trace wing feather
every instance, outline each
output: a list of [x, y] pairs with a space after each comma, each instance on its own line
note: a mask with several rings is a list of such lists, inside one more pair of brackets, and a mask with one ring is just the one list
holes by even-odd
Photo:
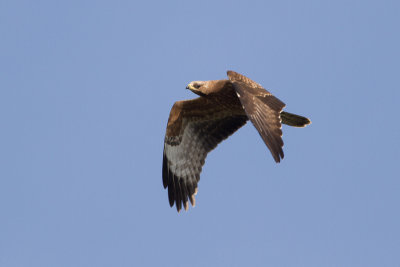
[[188, 200], [194, 207], [196, 193], [201, 171], [208, 153], [212, 150], [221, 142], [228, 137], [245, 124], [248, 119], [246, 115], [242, 114], [236, 114], [204, 98], [201, 97], [196, 99], [176, 102], [171, 110], [166, 132], [164, 144], [163, 161], [163, 182], [164, 188], [168, 188], [168, 194], [169, 202], [171, 207], [175, 204], [178, 211], [183, 207], [188, 210]]
[[278, 162], [284, 157], [283, 148], [282, 150], [283, 145], [280, 114], [285, 105], [285, 104], [262, 87], [262, 86], [248, 78], [238, 73], [232, 71], [228, 71], [227, 74], [232, 83], [234, 88], [245, 111], [251, 121], [257, 130], [270, 151], [275, 161]]

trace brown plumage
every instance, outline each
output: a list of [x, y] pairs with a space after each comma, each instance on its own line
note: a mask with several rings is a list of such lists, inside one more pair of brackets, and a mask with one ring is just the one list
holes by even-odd
[[218, 144], [231, 135], [250, 120], [258, 131], [262, 139], [269, 149], [275, 161], [279, 162], [284, 156], [281, 123], [296, 127], [303, 127], [310, 124], [310, 120], [304, 117], [281, 111], [286, 105], [266, 90], [259, 84], [242, 75], [232, 71], [227, 71], [229, 80], [199, 81], [192, 82], [186, 87], [201, 97], [195, 99], [175, 102], [171, 110], [165, 135], [163, 158], [163, 182], [164, 188], [168, 188], [168, 197], [171, 208], [175, 202], [178, 213], [183, 206], [187, 211], [189, 205], [188, 200], [195, 206], [195, 195], [197, 191], [197, 184], [200, 178], [200, 174], [208, 152], [215, 148]]

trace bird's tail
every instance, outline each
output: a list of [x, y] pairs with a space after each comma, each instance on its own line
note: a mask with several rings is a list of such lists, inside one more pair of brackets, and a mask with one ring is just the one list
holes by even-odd
[[294, 114], [282, 111], [280, 114], [281, 120], [282, 118], [282, 123], [290, 126], [297, 127], [304, 127], [312, 122], [307, 118]]

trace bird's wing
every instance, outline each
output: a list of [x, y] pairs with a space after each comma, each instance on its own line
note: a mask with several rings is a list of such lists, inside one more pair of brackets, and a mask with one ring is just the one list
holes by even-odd
[[280, 113], [285, 106], [285, 104], [262, 87], [261, 85], [242, 75], [232, 71], [228, 71], [227, 74], [235, 90], [246, 113], [267, 146], [276, 162], [280, 162], [280, 159], [283, 159], [284, 154], [282, 149], [283, 145]]
[[245, 124], [248, 119], [246, 115], [242, 115], [236, 114], [213, 103], [202, 97], [191, 100], [183, 101], [179, 101], [175, 103], [171, 110], [168, 122], [164, 144], [163, 159], [163, 182], [164, 188], [168, 188], [168, 195], [171, 208], [175, 202], [178, 213], [183, 205], [188, 210], [188, 198], [194, 207], [195, 201], [194, 197], [197, 192], [197, 184], [200, 178], [200, 173], [204, 164], [207, 153], [213, 149], [221, 142]]

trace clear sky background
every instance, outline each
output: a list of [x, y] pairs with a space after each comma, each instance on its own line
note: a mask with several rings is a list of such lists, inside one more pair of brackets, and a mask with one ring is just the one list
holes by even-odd
[[[399, 115], [400, 33], [400, 5], [398, 1], [155, 1], [15, 1], [1, 0], [0, 9], [0, 266], [10, 267], [25, 266], [388, 266], [400, 266], [400, 126]], [[260, 83], [287, 104], [287, 111], [309, 116], [313, 123], [303, 130], [283, 126], [285, 159], [277, 165], [250, 122], [209, 154], [202, 173], [196, 207], [179, 214], [168, 206], [167, 191], [163, 189], [161, 174], [163, 142], [169, 111], [175, 101], [196, 97], [184, 87], [192, 80], [225, 79], [228, 68], [242, 73]]]

